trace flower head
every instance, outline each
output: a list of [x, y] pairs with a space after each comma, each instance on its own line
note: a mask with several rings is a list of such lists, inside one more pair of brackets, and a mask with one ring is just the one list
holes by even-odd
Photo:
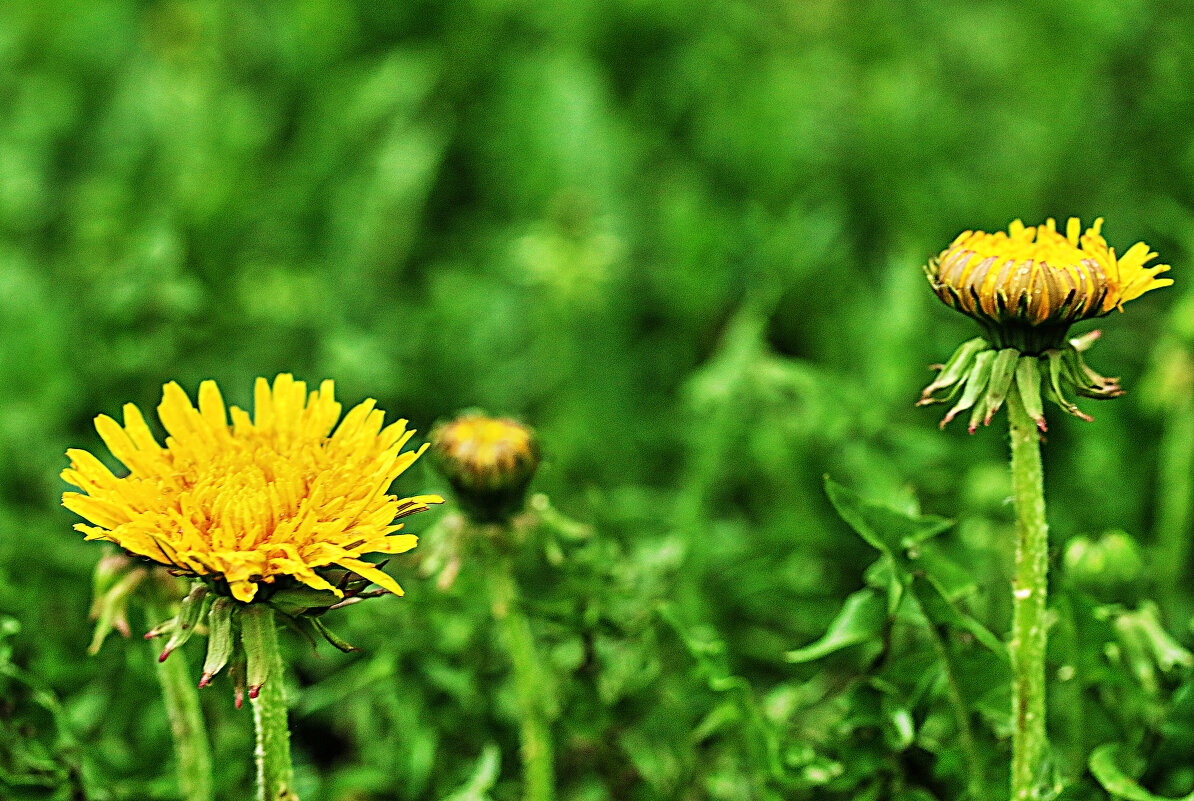
[[1060, 346], [1070, 325], [1079, 320], [1102, 316], [1150, 290], [1172, 284], [1172, 279], [1156, 277], [1169, 269], [1169, 265], [1144, 266], [1156, 256], [1144, 242], [1137, 242], [1119, 258], [1100, 233], [1103, 220], [1099, 218], [1082, 234], [1079, 219], [1070, 217], [1063, 237], [1051, 218], [1044, 225], [1027, 227], [1017, 219], [1006, 233], [964, 232], [925, 268], [934, 290], [944, 303], [980, 321], [993, 337], [997, 347], [1015, 347], [1029, 354]]
[[510, 418], [492, 418], [477, 412], [469, 412], [435, 428], [431, 437], [435, 462], [473, 514], [484, 519], [499, 519], [521, 507], [527, 487], [540, 462], [539, 446], [532, 429]]
[[416, 536], [396, 533], [403, 527], [394, 521], [443, 501], [438, 495], [425, 495], [402, 499], [386, 493], [392, 482], [425, 450], [400, 452], [413, 433], [403, 419], [383, 428], [384, 414], [368, 399], [340, 419], [341, 405], [335, 401], [332, 380], [308, 394], [305, 383], [281, 373], [271, 387], [263, 377], [256, 380], [254, 417], [234, 406], [227, 410], [214, 381], [200, 384], [197, 410], [178, 383], [166, 384], [158, 414], [169, 436], [164, 447], [156, 440], [135, 404], [124, 405], [124, 426], [104, 414], [96, 418], [96, 428], [113, 455], [128, 468], [128, 475], [118, 478], [91, 453], [73, 448], [66, 453], [72, 461], [61, 477], [83, 492], [65, 492], [62, 504], [91, 522], [74, 526], [88, 538], [112, 541], [129, 552], [216, 583], [239, 601], [251, 602], [264, 587], [301, 584], [342, 597], [342, 590], [324, 577], [338, 565], [400, 595], [399, 584], [361, 556], [372, 553], [395, 554], [415, 548]]

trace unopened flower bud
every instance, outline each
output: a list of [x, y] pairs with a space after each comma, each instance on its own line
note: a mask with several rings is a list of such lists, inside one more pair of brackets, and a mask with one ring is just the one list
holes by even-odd
[[113, 552], [103, 556], [97, 564], [93, 574], [93, 598], [89, 617], [96, 622], [93, 638], [88, 650], [91, 655], [97, 654], [109, 631], [115, 629], [126, 638], [131, 635], [128, 620], [128, 607], [130, 598], [144, 582], [148, 574], [148, 569], [123, 553]]
[[436, 465], [452, 485], [462, 506], [478, 521], [495, 521], [505, 519], [522, 508], [529, 483], [540, 462], [540, 450], [533, 430], [510, 418], [493, 418], [472, 411], [441, 425], [432, 432], [432, 453]]

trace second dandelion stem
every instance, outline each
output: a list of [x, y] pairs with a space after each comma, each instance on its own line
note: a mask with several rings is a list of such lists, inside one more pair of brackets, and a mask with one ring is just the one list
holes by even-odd
[[1039, 433], [1015, 390], [1008, 397], [1011, 449], [1011, 467], [1017, 538], [1014, 573], [1012, 634], [1011, 638], [1013, 747], [1010, 797], [1015, 801], [1026, 801], [1040, 797], [1039, 787], [1045, 776], [1044, 764], [1047, 750], [1045, 711], [1046, 596], [1047, 592], [1048, 531], [1046, 521]]
[[1194, 399], [1184, 397], [1170, 408], [1160, 446], [1156, 527], [1157, 535], [1157, 584], [1162, 592], [1162, 601], [1171, 626], [1189, 618], [1191, 606], [1185, 580], [1191, 551], [1189, 531], [1194, 503]]
[[553, 750], [547, 711], [544, 700], [549, 689], [544, 686], [532, 632], [518, 596], [511, 556], [503, 554], [496, 557], [491, 580], [491, 599], [494, 618], [501, 628], [513, 671], [520, 718], [521, 755], [524, 774], [524, 801], [553, 801], [555, 793]]
[[[149, 646], [154, 655], [157, 674], [171, 727], [177, 760], [177, 770], [180, 790], [185, 801], [209, 801], [213, 798], [211, 753], [197, 693], [184, 654], [180, 650], [164, 661], [157, 659], [157, 648]], [[151, 628], [170, 617], [171, 613], [156, 604], [146, 604], [146, 614]]]

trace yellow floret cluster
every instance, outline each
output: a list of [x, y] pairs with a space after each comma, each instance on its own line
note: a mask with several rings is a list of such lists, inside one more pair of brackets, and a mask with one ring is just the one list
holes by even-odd
[[234, 406], [226, 410], [221, 393], [212, 380], [200, 384], [197, 409], [177, 382], [165, 385], [158, 415], [168, 434], [164, 446], [157, 441], [136, 405], [124, 405], [124, 425], [103, 414], [96, 419], [96, 428], [113, 455], [128, 468], [128, 475], [119, 478], [91, 453], [74, 448], [67, 453], [72, 462], [61, 476], [82, 491], [64, 493], [63, 504], [92, 523], [75, 525], [90, 539], [108, 540], [133, 553], [192, 574], [226, 582], [228, 592], [239, 601], [251, 602], [261, 587], [287, 576], [316, 589], [340, 592], [320, 574], [320, 568], [339, 565], [399, 595], [403, 591], [391, 577], [360, 557], [366, 554], [396, 554], [415, 548], [416, 536], [401, 533], [397, 519], [443, 502], [438, 495], [424, 495], [401, 499], [387, 493], [392, 482], [426, 450], [401, 452], [411, 435], [404, 419], [383, 427], [384, 414], [368, 399], [341, 417], [330, 379], [308, 394], [305, 383], [281, 373], [271, 386], [263, 377], [256, 380], [253, 416]]

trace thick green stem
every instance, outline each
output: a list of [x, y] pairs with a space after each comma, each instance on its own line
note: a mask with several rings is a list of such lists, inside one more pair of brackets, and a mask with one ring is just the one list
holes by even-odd
[[1156, 528], [1159, 557], [1157, 561], [1157, 580], [1169, 624], [1177, 628], [1190, 618], [1191, 607], [1185, 582], [1187, 564], [1190, 558], [1190, 530], [1194, 500], [1194, 402], [1187, 398], [1169, 408], [1164, 434], [1160, 445]]
[[290, 755], [288, 717], [283, 678], [284, 668], [278, 644], [274, 615], [271, 609], [265, 608], [260, 642], [263, 647], [263, 656], [268, 663], [268, 675], [256, 696], [251, 698], [256, 735], [257, 801], [299, 801], [293, 789], [293, 772]]
[[1039, 434], [1035, 423], [1027, 413], [1017, 392], [1013, 391], [1008, 397], [1011, 449], [1011, 466], [1017, 537], [1013, 594], [1013, 620], [1010, 650], [1013, 672], [1012, 699], [1013, 743], [1011, 794], [1012, 801], [1024, 801], [1041, 797], [1039, 787], [1046, 775], [1043, 764], [1047, 750], [1045, 711], [1046, 599], [1047, 589], [1048, 533], [1046, 521]]
[[553, 801], [555, 794], [554, 761], [547, 703], [550, 691], [543, 682], [533, 637], [528, 620], [522, 609], [513, 575], [511, 558], [503, 553], [495, 558], [491, 578], [491, 595], [493, 616], [501, 628], [513, 671], [520, 718], [520, 751], [524, 775], [523, 801]]
[[[171, 725], [177, 762], [177, 771], [180, 790], [185, 801], [213, 801], [212, 762], [205, 724], [201, 711], [196, 686], [189, 672], [189, 667], [182, 649], [175, 650], [165, 661], [158, 661], [158, 647], [151, 645], [163, 699]], [[168, 612], [155, 604], [145, 607], [150, 629], [170, 617]]]

